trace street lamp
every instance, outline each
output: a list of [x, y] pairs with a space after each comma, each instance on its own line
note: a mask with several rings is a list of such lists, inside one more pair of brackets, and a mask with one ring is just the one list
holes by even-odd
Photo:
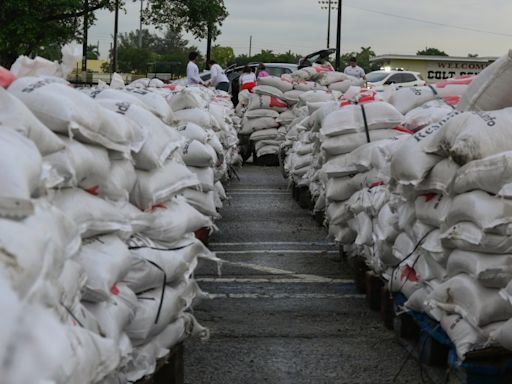
[[327, 49], [329, 49], [330, 45], [330, 40], [331, 20], [331, 11], [336, 10], [338, 6], [333, 2], [336, 0], [319, 0], [318, 2], [322, 10], [327, 10], [328, 12], [327, 34]]

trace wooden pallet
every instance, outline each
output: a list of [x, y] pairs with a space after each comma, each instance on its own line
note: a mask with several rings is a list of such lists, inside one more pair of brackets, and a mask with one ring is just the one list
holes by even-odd
[[136, 384], [184, 384], [184, 347], [182, 342], [173, 347], [168, 355], [158, 360], [155, 371], [152, 375], [149, 375], [136, 382]]

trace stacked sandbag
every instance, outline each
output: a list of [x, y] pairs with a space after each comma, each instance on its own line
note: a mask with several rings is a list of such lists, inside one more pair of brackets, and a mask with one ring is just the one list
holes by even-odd
[[284, 99], [283, 89], [292, 88], [290, 84], [276, 77], [265, 78], [258, 79], [258, 84], [250, 95], [246, 111], [243, 118], [240, 134], [245, 135], [250, 135], [248, 139], [253, 143], [255, 152], [257, 158], [267, 155], [278, 155], [283, 138], [279, 131], [280, 125], [278, 121], [280, 114], [286, 112], [289, 107], [287, 103]]
[[[211, 112], [187, 115], [189, 120], [211, 118], [211, 125], [205, 128], [175, 117], [168, 100], [175, 96], [171, 90], [127, 87], [94, 89], [83, 92], [74, 89], [61, 79], [35, 76], [18, 78], [7, 90], [0, 88], [0, 170], [4, 181], [0, 189], [1, 262], [0, 273], [1, 297], [9, 316], [3, 328], [0, 355], [3, 367], [2, 376], [7, 382], [32, 383], [44, 380], [58, 383], [81, 382], [116, 382], [135, 381], [154, 371], [157, 359], [164, 356], [173, 345], [192, 335], [206, 337], [207, 333], [188, 311], [201, 292], [192, 276], [199, 258], [218, 260], [194, 235], [198, 229], [214, 227], [210, 216], [216, 216], [219, 203], [213, 200], [211, 211], [201, 212], [207, 192], [225, 198], [221, 181], [228, 173], [227, 156], [236, 161], [236, 135], [228, 103], [223, 95], [211, 94]], [[180, 128], [197, 133], [199, 145], [190, 153], [184, 150], [190, 139]], [[25, 370], [27, 361], [32, 369]]]

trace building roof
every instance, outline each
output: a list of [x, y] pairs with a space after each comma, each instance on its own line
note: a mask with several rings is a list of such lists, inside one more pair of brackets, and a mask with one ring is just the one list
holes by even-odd
[[446, 56], [417, 55], [386, 54], [384, 55], [379, 55], [375, 57], [370, 59], [370, 62], [378, 62], [390, 60], [416, 60], [433, 61], [456, 62], [469, 62], [473, 63], [478, 62], [486, 63], [495, 61], [499, 57], [468, 57]]

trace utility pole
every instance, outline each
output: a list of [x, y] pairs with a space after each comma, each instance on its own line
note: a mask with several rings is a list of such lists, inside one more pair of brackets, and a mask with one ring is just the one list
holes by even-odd
[[252, 35], [250, 36], [249, 47], [249, 58], [252, 57]]
[[138, 39], [138, 48], [141, 49], [142, 47], [142, 33], [143, 15], [143, 0], [140, 0], [140, 23]]
[[83, 34], [83, 38], [82, 65], [82, 72], [86, 72], [87, 70], [87, 64], [88, 32], [88, 16], [89, 4], [88, 0], [85, 0], [84, 3], [84, 22], [83, 20], [84, 26]]
[[337, 24], [337, 28], [336, 49], [336, 70], [339, 71], [341, 70], [341, 38], [342, 12], [342, 0], [338, 0]]
[[112, 72], [117, 72], [117, 43], [118, 37], [117, 39], [118, 32], [119, 10], [119, 0], [115, 0], [115, 15], [114, 26], [113, 47], [112, 68]]
[[208, 23], [207, 36], [207, 41], [206, 60], [206, 69], [207, 67], [208, 69], [207, 64], [211, 59], [211, 52], [213, 33], [212, 34], [213, 25], [210, 23]]
[[327, 49], [330, 48], [330, 42], [331, 22], [331, 11], [337, 9], [337, 5], [333, 4], [333, 0], [319, 0], [318, 2], [322, 10], [326, 10], [328, 11], [327, 32]]

